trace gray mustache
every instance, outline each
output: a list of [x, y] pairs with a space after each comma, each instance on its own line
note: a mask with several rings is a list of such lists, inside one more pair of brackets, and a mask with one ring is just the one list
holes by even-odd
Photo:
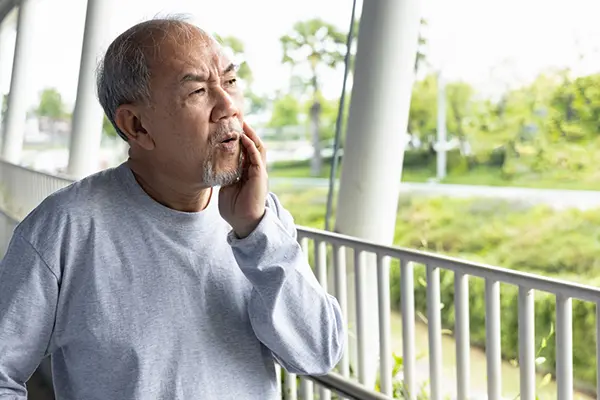
[[228, 123], [219, 125], [213, 134], [212, 143], [219, 143], [224, 140], [226, 136], [232, 132], [242, 135], [243, 131], [242, 124], [236, 119], [231, 119]]

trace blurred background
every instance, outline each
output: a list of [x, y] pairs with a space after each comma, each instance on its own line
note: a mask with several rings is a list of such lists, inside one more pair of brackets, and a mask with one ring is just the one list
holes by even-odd
[[[600, 3], [596, 0], [423, 0], [407, 130], [392, 133], [402, 138], [397, 156], [404, 150], [399, 202], [393, 244], [597, 286], [600, 282], [600, 167]], [[350, 67], [337, 147], [338, 169], [331, 173], [336, 142], [336, 125], [344, 76], [344, 58], [352, 5], [351, 0], [232, 0], [225, 2], [170, 0], [114, 0], [105, 22], [109, 34], [102, 40], [107, 44], [131, 25], [154, 16], [183, 13], [230, 48], [241, 64], [240, 73], [247, 99], [246, 117], [267, 144], [271, 186], [302, 226], [324, 229], [328, 194], [337, 187], [337, 179], [344, 166], [344, 148], [353, 77]], [[32, 29], [34, 73], [27, 77], [26, 99], [28, 108], [21, 165], [52, 174], [67, 173], [72, 115], [76, 97], [87, 2], [76, 0], [35, 0]], [[588, 347], [587, 339], [595, 336], [594, 303], [575, 307], [573, 325], [576, 398], [592, 398], [596, 393], [595, 350]], [[471, 290], [472, 384], [474, 392], [485, 392], [485, 315], [483, 285]], [[550, 316], [537, 336], [539, 398], [557, 398], [553, 355], [543, 353], [554, 332]], [[516, 331], [502, 325], [503, 392], [509, 399], [519, 395]], [[0, 90], [3, 96], [2, 120], [6, 112], [17, 20], [16, 10], [3, 22], [0, 65]], [[126, 159], [126, 146], [105, 118], [97, 170], [117, 165]], [[452, 333], [444, 335], [444, 362], [451, 376], [455, 361]], [[421, 313], [417, 337], [419, 354], [427, 354], [426, 319]], [[442, 326], [452, 330], [455, 315], [442, 311]], [[503, 301], [515, 305], [516, 291], [503, 291]], [[400, 315], [392, 312], [392, 332], [400, 332]], [[353, 37], [357, 36], [362, 2], [358, 0]], [[442, 292], [452, 296], [452, 281], [442, 280]], [[329, 216], [335, 218], [336, 202], [330, 202]], [[546, 311], [553, 316], [554, 299], [550, 299]], [[352, 68], [356, 43], [355, 39], [349, 63]], [[417, 311], [424, 313], [425, 305], [417, 302]], [[373, 60], [374, 69], [386, 59]], [[392, 288], [393, 302], [401, 296]], [[400, 352], [400, 339], [393, 339]]]

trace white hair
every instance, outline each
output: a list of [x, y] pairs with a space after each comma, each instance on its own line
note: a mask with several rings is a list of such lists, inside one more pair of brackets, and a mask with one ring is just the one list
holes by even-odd
[[97, 74], [97, 95], [106, 115], [120, 137], [127, 141], [126, 135], [120, 130], [115, 122], [115, 115], [118, 107], [125, 104], [150, 102], [150, 83], [151, 73], [149, 65], [150, 57], [155, 57], [161, 42], [167, 38], [187, 41], [192, 38], [194, 34], [199, 32], [206, 35], [204, 31], [188, 22], [189, 17], [181, 15], [175, 15], [154, 19], [137, 24], [120, 35], [112, 42], [98, 67]]

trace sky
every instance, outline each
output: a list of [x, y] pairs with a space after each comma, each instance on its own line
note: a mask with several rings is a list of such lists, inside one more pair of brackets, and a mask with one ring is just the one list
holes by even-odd
[[[472, 83], [483, 93], [493, 93], [511, 84], [526, 82], [542, 71], [554, 67], [568, 67], [581, 74], [600, 71], [600, 25], [596, 21], [600, 11], [600, 0], [422, 0], [422, 14], [429, 23], [424, 34], [428, 40], [428, 58], [432, 69], [442, 69], [447, 80], [464, 80]], [[332, 23], [345, 33], [349, 23], [352, 0], [342, 0], [101, 0], [105, 11], [106, 27], [105, 43], [98, 56], [118, 34], [137, 22], [162, 14], [185, 13], [207, 31], [239, 37], [246, 45], [246, 58], [255, 76], [255, 89], [259, 94], [272, 93], [289, 85], [290, 69], [281, 63], [282, 52], [279, 37], [289, 32], [295, 22], [316, 17]], [[28, 80], [27, 97], [32, 105], [37, 104], [40, 92], [47, 87], [56, 87], [69, 107], [75, 100], [87, 1], [81, 0], [30, 0], [34, 2], [33, 64], [32, 73]], [[8, 92], [15, 36], [14, 23], [5, 23], [0, 38], [0, 91]], [[341, 87], [342, 70], [332, 71], [322, 78], [327, 96], [337, 96]], [[359, 0], [359, 11], [363, 3]]]

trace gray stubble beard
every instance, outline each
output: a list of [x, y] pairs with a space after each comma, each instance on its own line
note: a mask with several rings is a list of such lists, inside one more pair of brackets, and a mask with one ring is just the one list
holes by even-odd
[[243, 152], [240, 151], [237, 168], [225, 171], [216, 171], [214, 168], [213, 158], [214, 152], [205, 162], [203, 172], [203, 182], [207, 187], [227, 186], [238, 182], [242, 175], [243, 169]]

